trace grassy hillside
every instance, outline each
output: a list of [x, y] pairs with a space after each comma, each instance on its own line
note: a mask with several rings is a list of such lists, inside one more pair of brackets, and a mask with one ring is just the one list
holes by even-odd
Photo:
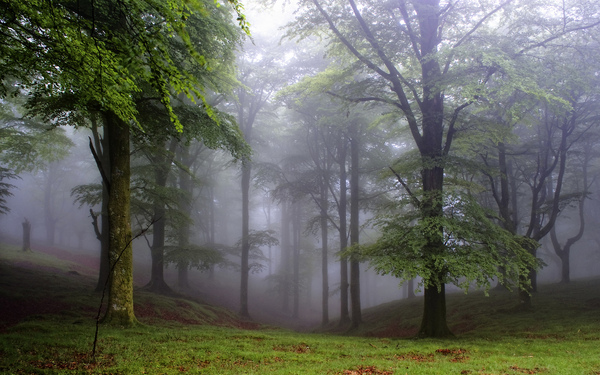
[[132, 329], [100, 327], [96, 357], [91, 356], [99, 294], [90, 292], [94, 287], [93, 270], [73, 261], [35, 252], [25, 254], [4, 245], [0, 249], [0, 373], [5, 374], [248, 374], [529, 374], [600, 374], [600, 280], [577, 281], [570, 285], [542, 286], [535, 296], [533, 310], [523, 311], [515, 310], [516, 296], [507, 292], [492, 292], [488, 298], [479, 293], [448, 295], [449, 324], [458, 337], [451, 340], [412, 340], [420, 319], [422, 300], [398, 301], [364, 311], [365, 324], [353, 332], [335, 332], [335, 326], [327, 327], [325, 332], [305, 334], [240, 321], [230, 311], [182, 298], [170, 298], [136, 291], [136, 313], [142, 324]]

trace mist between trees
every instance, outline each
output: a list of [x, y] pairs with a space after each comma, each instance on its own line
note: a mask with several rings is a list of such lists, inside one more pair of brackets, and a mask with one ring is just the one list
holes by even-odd
[[141, 0], [107, 1], [1, 2], [0, 13], [0, 95], [0, 232], [3, 241], [23, 241], [23, 250], [56, 246], [98, 257], [98, 290], [109, 293], [105, 324], [134, 325], [133, 285], [159, 293], [184, 292], [232, 307], [244, 318], [289, 324], [359, 326], [363, 308], [393, 299], [423, 295], [424, 305], [419, 337], [452, 336], [446, 321], [445, 289], [504, 288], [519, 291], [514, 303], [527, 310], [534, 302], [538, 282], [569, 282], [572, 278], [596, 275], [599, 262], [598, 143], [600, 111], [600, 3], [592, 1], [371, 1], [301, 0], [288, 6], [297, 8], [294, 19], [268, 35], [255, 34], [238, 0], [190, 2], [171, 0], [156, 4]]

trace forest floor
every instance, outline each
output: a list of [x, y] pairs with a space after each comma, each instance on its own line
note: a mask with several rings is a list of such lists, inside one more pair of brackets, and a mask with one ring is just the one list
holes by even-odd
[[300, 333], [242, 320], [227, 309], [182, 296], [160, 296], [137, 289], [134, 294], [136, 316], [142, 324], [130, 329], [100, 326], [97, 353], [90, 355], [101, 293], [93, 293], [97, 263], [93, 258], [74, 254], [59, 248], [46, 248], [23, 254], [18, 248], [0, 244], [0, 373], [13, 374], [63, 373], [124, 374], [169, 374], [192, 373], [215, 374], [466, 374], [494, 375], [515, 374], [569, 374], [600, 375], [600, 279], [579, 280], [567, 285], [543, 285], [533, 297], [533, 308], [525, 311], [518, 309], [515, 294], [504, 291], [491, 291], [488, 297], [481, 292], [448, 295], [448, 322], [456, 338], [448, 340], [413, 340], [420, 319], [422, 303], [421, 298], [392, 302], [363, 311], [364, 324], [354, 331], [338, 327], [336, 322], [308, 333]]

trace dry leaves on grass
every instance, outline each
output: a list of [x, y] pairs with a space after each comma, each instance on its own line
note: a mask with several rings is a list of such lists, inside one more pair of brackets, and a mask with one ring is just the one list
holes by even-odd
[[273, 350], [277, 351], [290, 352], [294, 352], [299, 354], [311, 352], [311, 348], [305, 343], [299, 343], [301, 344], [293, 345], [277, 345], [273, 346]]
[[467, 352], [467, 350], [459, 348], [454, 348], [452, 349], [438, 349], [437, 348], [436, 353], [446, 356], [451, 356], [450, 361], [453, 362], [464, 362], [470, 358], [464, 354], [468, 353]]
[[345, 370], [339, 374], [350, 375], [355, 375], [372, 374], [387, 375], [391, 375], [394, 373], [391, 371], [381, 370], [376, 368], [376, 366], [358, 366], [356, 369], [352, 370]]

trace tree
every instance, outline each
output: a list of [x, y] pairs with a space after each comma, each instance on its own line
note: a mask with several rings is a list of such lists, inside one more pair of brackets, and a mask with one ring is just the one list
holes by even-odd
[[[418, 153], [417, 165], [420, 171], [419, 192], [410, 199], [419, 213], [412, 217], [420, 235], [418, 250], [413, 244], [412, 249], [418, 253], [423, 265], [420, 272], [425, 287], [423, 320], [418, 336], [441, 337], [450, 335], [445, 316], [445, 284], [453, 279], [449, 277], [447, 262], [456, 254], [454, 246], [447, 246], [448, 235], [446, 211], [449, 197], [444, 194], [446, 169], [454, 138], [461, 131], [460, 116], [464, 109], [477, 103], [500, 83], [495, 77], [510, 78], [520, 57], [533, 50], [568, 33], [596, 26], [600, 23], [587, 12], [566, 27], [559, 16], [549, 19], [551, 26], [549, 33], [524, 36], [520, 34], [526, 27], [504, 28], [516, 24], [513, 16], [518, 10], [531, 4], [513, 4], [509, 1], [481, 5], [475, 2], [448, 3], [443, 5], [439, 0], [385, 2], [364, 1], [359, 4], [353, 0], [347, 2], [308, 0], [301, 2], [305, 9], [293, 24], [294, 34], [303, 37], [311, 33], [321, 33], [325, 25], [336, 42], [330, 46], [333, 53], [344, 51], [355, 59], [351, 63], [339, 65], [363, 73], [364, 79], [343, 85], [332, 85], [332, 91], [352, 102], [374, 101], [386, 103], [399, 112], [409, 129]], [[398, 248], [389, 243], [388, 261], [396, 262], [393, 250]], [[506, 80], [513, 85], [518, 84], [526, 91], [525, 82]], [[469, 204], [462, 208], [474, 214], [474, 207]], [[496, 232], [486, 225], [481, 230]], [[389, 221], [388, 231], [395, 226]], [[382, 271], [394, 268], [383, 266]]]
[[[194, 48], [186, 29], [186, 19], [192, 14], [209, 15], [213, 4], [191, 3], [175, 0], [152, 4], [142, 0], [113, 1], [113, 0], [85, 2], [22, 2], [2, 1], [0, 17], [3, 21], [0, 32], [7, 37], [1, 47], [0, 78], [11, 76], [22, 78], [38, 103], [51, 102], [46, 107], [48, 116], [61, 121], [94, 109], [102, 113], [109, 146], [110, 171], [105, 172], [109, 188], [108, 203], [110, 249], [113, 272], [105, 321], [125, 326], [135, 324], [132, 296], [131, 232], [129, 218], [129, 140], [131, 120], [136, 123], [137, 114], [134, 98], [141, 85], [147, 84], [153, 89], [167, 110], [176, 129], [181, 129], [181, 124], [174, 113], [171, 104], [172, 93], [182, 92], [202, 101], [202, 84], [173, 64], [172, 51], [168, 47], [170, 38], [179, 38], [186, 47], [185, 54], [191, 66], [205, 65], [206, 61]], [[247, 30], [240, 4], [235, 0], [231, 0], [239, 16], [240, 25]], [[0, 93], [5, 95], [7, 88], [3, 83]]]

